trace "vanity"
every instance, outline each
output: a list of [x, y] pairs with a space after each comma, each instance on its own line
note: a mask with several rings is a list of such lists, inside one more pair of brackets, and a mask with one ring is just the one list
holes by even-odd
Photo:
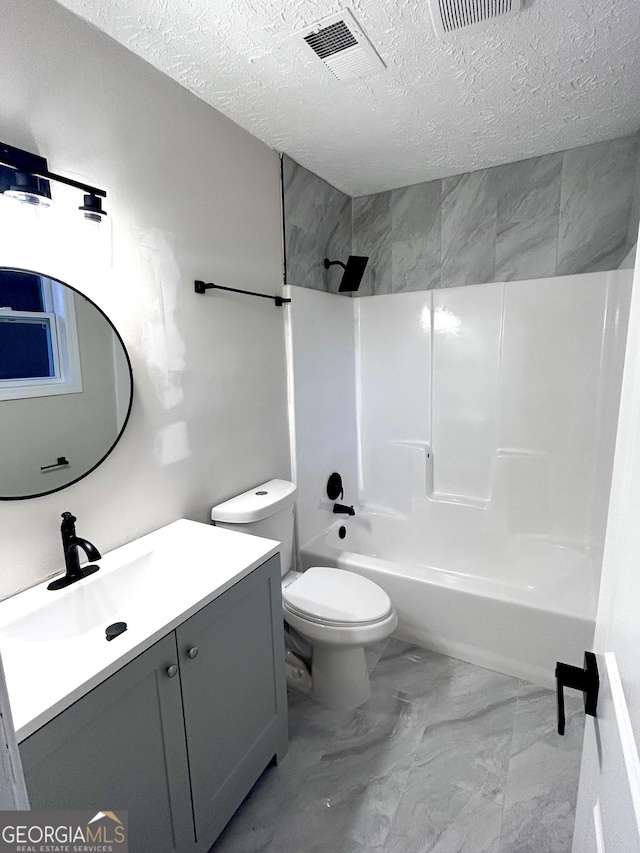
[[[207, 851], [267, 765], [284, 757], [287, 747], [286, 697], [279, 555], [277, 542], [182, 519], [104, 555], [100, 571], [60, 591], [48, 591], [46, 582], [0, 603], [0, 645], [31, 808], [128, 811], [130, 850], [148, 853]], [[123, 621], [127, 628], [108, 641], [105, 629]]]

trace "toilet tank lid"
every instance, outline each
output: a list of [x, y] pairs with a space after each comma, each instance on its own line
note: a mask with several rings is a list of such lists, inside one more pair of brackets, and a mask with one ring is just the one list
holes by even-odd
[[296, 487], [293, 483], [279, 479], [273, 479], [213, 507], [211, 511], [211, 520], [216, 521], [241, 524], [258, 521], [270, 516], [293, 503], [296, 497], [297, 491]]

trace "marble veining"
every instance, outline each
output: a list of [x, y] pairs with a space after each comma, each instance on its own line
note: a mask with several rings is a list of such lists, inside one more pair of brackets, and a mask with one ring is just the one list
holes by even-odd
[[373, 687], [370, 701], [355, 711], [332, 711], [290, 692], [290, 750], [279, 766], [267, 769], [214, 846], [213, 853], [420, 853], [570, 853], [584, 717], [580, 697], [567, 695], [567, 735], [561, 739], [556, 731], [554, 692], [392, 639], [366, 651]]
[[392, 289], [391, 201], [391, 193], [387, 192], [353, 199], [353, 254], [369, 256], [369, 261], [357, 295], [371, 295], [379, 293], [389, 293]]
[[[320, 265], [329, 245], [338, 252], [370, 255], [370, 262], [357, 296], [556, 276], [618, 268], [636, 241], [640, 216], [640, 137], [631, 136], [473, 172], [351, 199], [285, 156], [286, 245], [289, 283], [334, 290], [338, 274], [325, 275]], [[352, 227], [347, 223], [351, 207]]]
[[632, 209], [634, 180], [638, 155], [638, 137], [627, 137], [607, 143], [591, 145], [565, 152], [564, 156], [559, 231], [558, 261], [557, 268], [559, 274], [616, 269], [630, 248], [628, 244], [629, 220]]
[[441, 287], [448, 287], [489, 282], [495, 280], [495, 255], [497, 204], [496, 184], [492, 170], [483, 170], [444, 179], [442, 183], [442, 220]]
[[392, 280], [393, 292], [400, 292], [430, 289], [440, 286], [441, 225], [441, 193], [440, 182], [435, 181], [393, 190], [391, 194]]
[[563, 155], [559, 153], [510, 164], [494, 171], [497, 187], [496, 280], [501, 281], [552, 276], [556, 275], [556, 265], [562, 168]]
[[339, 269], [335, 267], [325, 270], [323, 262], [325, 257], [345, 262], [351, 251], [351, 199], [320, 178], [285, 156], [283, 160], [283, 181], [285, 236], [285, 254], [287, 283], [330, 292], [337, 292], [341, 278]]

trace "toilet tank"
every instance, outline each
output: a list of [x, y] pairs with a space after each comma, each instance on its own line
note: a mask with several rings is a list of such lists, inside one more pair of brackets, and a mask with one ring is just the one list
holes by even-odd
[[297, 492], [296, 486], [290, 482], [278, 479], [273, 479], [211, 508], [211, 518], [216, 526], [277, 540], [281, 542], [281, 573], [283, 576], [292, 568], [294, 527], [294, 503]]

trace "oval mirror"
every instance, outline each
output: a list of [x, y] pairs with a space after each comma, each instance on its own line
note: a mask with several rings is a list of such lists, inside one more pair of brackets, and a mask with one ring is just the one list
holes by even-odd
[[120, 335], [101, 309], [77, 290], [56, 279], [32, 271], [0, 267], [0, 500], [16, 500], [42, 496], [67, 487], [89, 474], [110, 454], [123, 433], [130, 413], [133, 393], [131, 364]]

